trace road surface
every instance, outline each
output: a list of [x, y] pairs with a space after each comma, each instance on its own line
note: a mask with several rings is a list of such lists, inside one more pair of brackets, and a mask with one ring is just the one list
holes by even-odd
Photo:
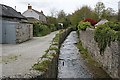
[[2, 57], [0, 55], [0, 59], [2, 58], [2, 60], [0, 62], [0, 66], [2, 66], [2, 76], [7, 77], [18, 75], [24, 75], [30, 72], [30, 70], [32, 67], [32, 65], [36, 63], [41, 56], [45, 53], [44, 51], [48, 49], [50, 45], [52, 40], [55, 36], [55, 34], [58, 32], [56, 31], [57, 32], [52, 32], [52, 33], [46, 36], [42, 37], [34, 37], [33, 39], [20, 44], [4, 44], [0, 47], [2, 47]]

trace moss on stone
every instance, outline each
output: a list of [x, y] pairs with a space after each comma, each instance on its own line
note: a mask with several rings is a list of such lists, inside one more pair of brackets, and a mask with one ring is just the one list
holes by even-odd
[[77, 44], [77, 47], [82, 55], [84, 59], [86, 59], [88, 63], [89, 63], [98, 67], [102, 66], [100, 65], [94, 60], [93, 59], [91, 55], [89, 54], [91, 53], [88, 53], [87, 49], [86, 49], [82, 46], [82, 42], [80, 40]]
[[49, 50], [55, 50], [57, 52], [59, 49], [55, 47], [50, 47]]
[[48, 67], [51, 62], [50, 60], [45, 60], [41, 62], [33, 65], [32, 67], [34, 70], [38, 70], [43, 72], [47, 71]]

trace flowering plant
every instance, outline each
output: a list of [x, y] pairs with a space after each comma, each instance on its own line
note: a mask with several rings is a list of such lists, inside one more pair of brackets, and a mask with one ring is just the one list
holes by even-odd
[[90, 18], [85, 18], [87, 19], [83, 20], [83, 22], [90, 22], [90, 23], [93, 27], [97, 22], [94, 20]]

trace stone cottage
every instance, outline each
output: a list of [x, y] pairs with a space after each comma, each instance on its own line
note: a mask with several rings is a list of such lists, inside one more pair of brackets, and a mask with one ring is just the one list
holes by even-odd
[[14, 44], [23, 42], [28, 40], [32, 38], [33, 36], [33, 25], [27, 22], [26, 16], [25, 18], [21, 13], [20, 13], [15, 10], [11, 7], [1, 4], [0, 3], [0, 7], [2, 10], [1, 9], [2, 13], [0, 15], [0, 35], [1, 33], [0, 38], [0, 43], [5, 43], [6, 45], [6, 43], [10, 44]]
[[24, 12], [23, 13], [24, 16], [28, 18], [29, 21], [34, 22], [39, 21], [40, 22], [47, 23], [47, 21], [46, 17], [43, 12], [43, 11], [40, 12], [31, 8], [33, 7], [29, 4], [28, 5], [28, 10], [27, 10]]

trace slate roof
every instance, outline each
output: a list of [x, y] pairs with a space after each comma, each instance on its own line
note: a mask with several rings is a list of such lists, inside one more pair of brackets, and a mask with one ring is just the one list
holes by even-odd
[[31, 17], [27, 17], [27, 20], [30, 22], [39, 22], [39, 20], [35, 18]]
[[46, 16], [44, 14], [36, 10], [32, 9], [34, 11], [39, 15], [43, 15]]
[[0, 16], [5, 17], [13, 18], [26, 19], [26, 17], [25, 17], [20, 13], [16, 11], [16, 10], [11, 7], [1, 4], [0, 3], [0, 7], [2, 8], [2, 14], [0, 14]]
[[103, 19], [99, 21], [95, 26], [97, 26], [101, 24], [103, 24], [109, 21], [105, 19]]

